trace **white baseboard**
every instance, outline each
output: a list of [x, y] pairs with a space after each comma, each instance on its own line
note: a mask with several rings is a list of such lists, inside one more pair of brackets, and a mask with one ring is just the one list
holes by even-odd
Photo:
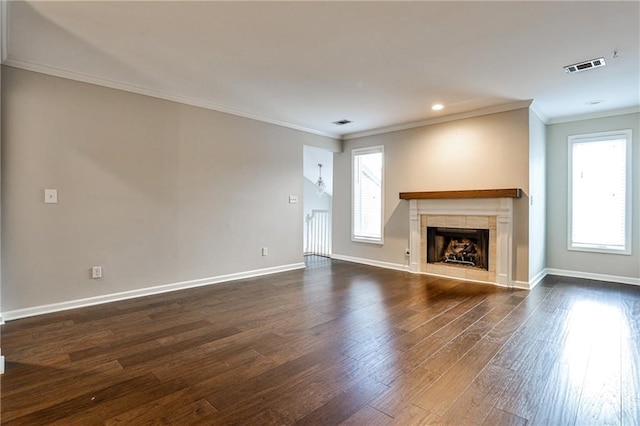
[[[496, 285], [501, 287], [531, 290], [537, 286], [547, 275], [555, 275], [578, 278], [582, 278], [610, 282], [634, 285], [640, 286], [640, 278], [625, 277], [576, 271], [546, 268], [541, 271], [528, 282], [522, 281], [513, 281], [511, 287], [501, 285], [496, 283], [472, 280], [468, 280], [461, 278], [449, 277], [442, 275], [424, 273], [420, 272], [422, 274], [455, 279], [465, 281], [476, 282]], [[332, 254], [330, 258], [373, 266], [409, 272], [412, 272], [407, 265], [396, 264], [392, 263], [348, 256], [336, 254]]]
[[[528, 290], [534, 289], [547, 274], [546, 270], [543, 270], [530, 281], [529, 282], [519, 281], [513, 281], [511, 286], [508, 286], [493, 282], [489, 282], [462, 278], [423, 272], [417, 272], [420, 274], [471, 282], [494, 285], [506, 288], [514, 288]], [[331, 259], [342, 260], [366, 265], [414, 273], [410, 269], [408, 265], [404, 265], [381, 261], [336, 254], [332, 254]]]
[[[87, 298], [2, 312], [0, 316], [0, 325], [5, 321], [90, 306], [139, 297], [160, 294], [168, 292], [255, 277], [305, 268], [304, 262], [274, 267], [180, 282]], [[636, 285], [640, 286], [640, 278], [625, 277], [559, 269], [547, 268], [534, 277], [530, 282], [514, 281], [513, 288], [525, 289], [530, 290], [539, 284], [546, 275], [554, 275]], [[408, 265], [400, 264], [336, 254], [332, 254], [330, 258], [405, 272], [411, 272]], [[4, 358], [0, 355], [0, 366]], [[487, 283], [497, 285], [496, 283]]]
[[640, 278], [626, 277], [604, 274], [592, 273], [577, 271], [558, 269], [552, 268], [548, 268], [545, 270], [548, 275], [554, 275], [568, 277], [588, 279], [609, 282], [627, 284], [640, 286]]
[[333, 259], [340, 260], [373, 266], [401, 271], [410, 272], [409, 266], [407, 265], [393, 263], [362, 258], [348, 256], [333, 253], [330, 257]]
[[536, 287], [548, 274], [548, 272], [546, 268], [542, 270], [539, 273], [529, 280], [528, 287], [530, 290]]
[[[332, 254], [330, 258], [341, 260], [372, 266], [414, 273], [414, 272], [410, 270], [409, 265], [404, 265], [387, 262], [355, 257], [336, 254]], [[420, 272], [416, 272], [419, 274], [452, 279], [477, 283], [494, 285], [507, 288], [507, 286], [504, 286], [497, 283], [474, 280], [430, 273]], [[528, 289], [528, 285], [526, 283], [522, 288]]]
[[526, 290], [531, 290], [532, 288], [529, 282], [521, 281], [514, 280], [509, 288], [512, 288]]
[[306, 268], [304, 263], [292, 264], [224, 275], [174, 283], [134, 290], [86, 298], [51, 304], [8, 311], [2, 313], [4, 320], [8, 321], [33, 316], [62, 311], [140, 297], [170, 292], [185, 289], [221, 283], [299, 269]]
[[425, 275], [435, 277], [448, 279], [453, 280], [462, 281], [481, 284], [492, 285], [504, 288], [511, 288], [511, 287], [496, 282], [492, 282], [479, 280], [467, 279], [469, 278], [455, 277], [446, 275], [424, 272], [414, 272], [417, 274]]

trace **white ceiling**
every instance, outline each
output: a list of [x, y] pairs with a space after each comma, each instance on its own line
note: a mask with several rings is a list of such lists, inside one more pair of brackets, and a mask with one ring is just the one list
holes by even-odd
[[[640, 101], [640, 2], [317, 2], [193, 2], [53, 1], [35, 2], [13, 1], [8, 4], [6, 64], [212, 108], [326, 135], [345, 135], [408, 122], [431, 119], [529, 99], [543, 119], [557, 121], [567, 117], [638, 108]], [[563, 71], [562, 66], [603, 56], [607, 67], [569, 75]], [[354, 123], [339, 128], [331, 122], [346, 118]], [[446, 108], [438, 113], [431, 110], [432, 103], [441, 102]], [[599, 105], [586, 105], [591, 100], [603, 100]], [[613, 50], [620, 52], [617, 59], [612, 58]]]

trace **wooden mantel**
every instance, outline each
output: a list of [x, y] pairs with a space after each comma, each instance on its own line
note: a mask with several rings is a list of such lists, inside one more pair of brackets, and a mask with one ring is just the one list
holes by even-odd
[[400, 199], [444, 199], [467, 198], [520, 198], [522, 195], [522, 189], [518, 188], [508, 188], [506, 189], [467, 190], [449, 191], [406, 192], [401, 192], [399, 195]]

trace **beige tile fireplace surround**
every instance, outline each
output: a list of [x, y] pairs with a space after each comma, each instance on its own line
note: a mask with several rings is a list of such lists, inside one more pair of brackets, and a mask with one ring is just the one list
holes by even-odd
[[[475, 216], [467, 215], [463, 216], [455, 215], [432, 215], [420, 214], [420, 251], [419, 255], [420, 265], [419, 271], [430, 274], [447, 276], [476, 281], [496, 283], [496, 261], [497, 251], [496, 242], [497, 220], [496, 216]], [[489, 229], [489, 244], [488, 248], [489, 256], [489, 266], [487, 271], [469, 267], [452, 265], [427, 263], [427, 227], [439, 227], [465, 229]]]
[[[463, 191], [408, 193], [401, 193], [400, 197], [410, 201], [410, 270], [414, 272], [493, 284], [509, 287], [513, 285], [513, 198], [520, 198], [521, 190], [486, 190], [484, 191]], [[489, 261], [488, 270], [457, 265], [427, 263], [427, 227], [440, 227], [466, 229], [489, 229]]]

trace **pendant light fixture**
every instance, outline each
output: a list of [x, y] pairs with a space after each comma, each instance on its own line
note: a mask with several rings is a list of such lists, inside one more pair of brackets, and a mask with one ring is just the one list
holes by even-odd
[[316, 188], [318, 196], [321, 197], [325, 193], [326, 187], [324, 180], [323, 180], [321, 175], [322, 165], [321, 163], [318, 163], [319, 171], [319, 175], [318, 179], [316, 183]]

